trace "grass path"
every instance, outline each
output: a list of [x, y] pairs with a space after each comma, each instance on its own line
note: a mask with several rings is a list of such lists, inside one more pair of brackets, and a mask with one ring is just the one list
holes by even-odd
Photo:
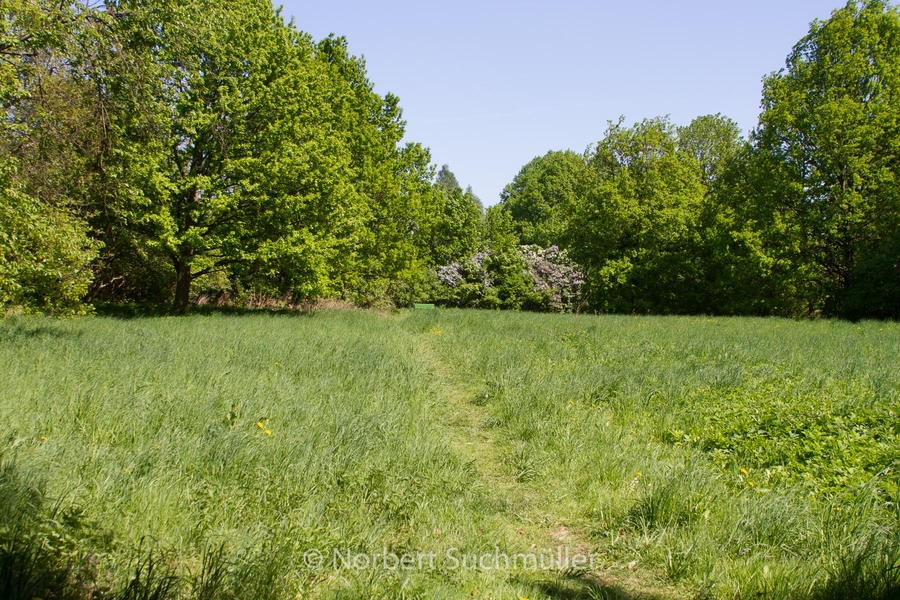
[[[600, 557], [603, 550], [564, 516], [554, 510], [554, 490], [542, 489], [515, 476], [507, 463], [514, 448], [500, 429], [493, 427], [490, 410], [482, 400], [485, 394], [481, 386], [465, 376], [463, 369], [444, 358], [440, 347], [444, 333], [437, 325], [416, 336], [417, 346], [433, 372], [438, 396], [446, 401], [438, 403], [438, 421], [446, 427], [447, 438], [455, 453], [474, 468], [484, 482], [488, 492], [498, 498], [506, 508], [508, 528], [507, 533], [515, 552], [538, 548], [563, 548], [571, 554], [580, 553]], [[671, 587], [650, 579], [648, 575], [628, 572], [612, 575], [608, 565], [601, 564], [599, 557], [594, 569], [581, 572], [564, 573], [557, 579], [538, 578], [534, 582], [536, 590], [551, 598], [572, 599], [616, 598], [621, 599], [661, 599], [684, 597]]]

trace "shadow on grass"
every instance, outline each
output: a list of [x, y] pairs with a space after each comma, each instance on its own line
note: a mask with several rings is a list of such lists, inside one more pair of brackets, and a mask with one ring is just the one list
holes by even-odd
[[58, 503], [48, 502], [42, 481], [26, 470], [19, 469], [14, 457], [4, 457], [0, 452], [0, 597], [4, 600], [33, 600], [37, 598], [59, 600], [162, 600], [175, 597], [179, 581], [160, 560], [161, 555], [153, 550], [136, 552], [139, 559], [132, 561], [130, 580], [117, 593], [101, 582], [91, 544], [100, 539], [80, 510], [73, 506], [64, 507]]
[[50, 325], [42, 324], [35, 320], [24, 319], [15, 316], [5, 319], [0, 327], [0, 340], [7, 341], [25, 341], [50, 338], [60, 339], [80, 337], [83, 333], [79, 331], [74, 331]]
[[840, 600], [862, 598], [874, 600], [892, 600], [900, 598], [900, 540], [895, 534], [889, 539], [871, 537], [863, 548], [848, 552], [842, 559], [836, 571], [829, 577], [824, 585], [812, 591], [810, 600]]
[[179, 557], [142, 541], [136, 549], [118, 553], [128, 567], [113, 580], [110, 573], [101, 574], [97, 557], [108, 553], [116, 546], [110, 537], [98, 532], [98, 525], [90, 521], [76, 506], [50, 501], [45, 494], [43, 481], [32, 472], [20, 468], [13, 457], [5, 456], [0, 449], [0, 600], [180, 600], [257, 599], [289, 597], [279, 586], [278, 577], [284, 570], [284, 560], [275, 549], [262, 553], [253, 560], [230, 560], [224, 544], [205, 546], [200, 552], [200, 569], [179, 573], [176, 567]]
[[519, 582], [530, 587], [535, 595], [539, 594], [560, 600], [661, 600], [667, 596], [652, 593], [628, 591], [622, 586], [615, 584], [596, 580], [584, 574], [576, 573], [564, 573], [555, 577], [536, 579], [524, 579]]
[[279, 308], [253, 308], [205, 305], [201, 306], [192, 305], [185, 311], [177, 311], [166, 305], [144, 304], [115, 304], [95, 303], [93, 312], [99, 317], [128, 320], [134, 319], [172, 317], [205, 316], [219, 315], [224, 316], [269, 315], [300, 317], [311, 317], [314, 311], [297, 309]]
[[0, 598], [7, 600], [31, 600], [35, 598], [51, 598], [64, 600], [81, 598], [85, 596], [75, 583], [78, 578], [70, 560], [51, 543], [53, 531], [49, 525], [67, 520], [55, 510], [47, 507], [41, 483], [19, 470], [14, 460], [6, 459], [0, 455]]

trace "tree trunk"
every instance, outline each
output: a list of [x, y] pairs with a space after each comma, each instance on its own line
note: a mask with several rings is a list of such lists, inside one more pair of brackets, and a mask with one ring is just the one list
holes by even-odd
[[176, 312], [185, 312], [188, 307], [190, 299], [190, 291], [192, 279], [191, 268], [190, 264], [183, 263], [179, 261], [175, 261], [176, 279], [176, 283], [174, 303], [173, 307]]

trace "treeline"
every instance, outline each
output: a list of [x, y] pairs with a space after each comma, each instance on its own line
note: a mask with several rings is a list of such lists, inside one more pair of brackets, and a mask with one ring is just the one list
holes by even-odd
[[849, 3], [825, 22], [816, 21], [788, 57], [786, 68], [764, 79], [760, 120], [749, 139], [742, 139], [738, 125], [721, 115], [699, 117], [685, 127], [676, 127], [666, 119], [650, 119], [628, 127], [621, 121], [610, 124], [604, 138], [585, 153], [552, 152], [527, 164], [504, 192], [500, 208], [523, 244], [560, 245], [584, 270], [587, 283], [583, 299], [592, 310], [613, 312], [772, 315], [824, 315], [851, 318], [895, 318], [900, 316], [900, 18], [895, 8], [879, 0]]
[[527, 164], [503, 193], [500, 204], [485, 211], [471, 189], [464, 190], [447, 166], [436, 170], [425, 147], [404, 141], [404, 124], [397, 97], [375, 93], [362, 60], [349, 55], [343, 38], [313, 39], [285, 21], [267, 0], [121, 0], [94, 7], [47, 0], [6, 0], [0, 9], [0, 304], [54, 313], [80, 312], [94, 302], [171, 303], [181, 311], [194, 301], [242, 304], [269, 297], [292, 303], [339, 297], [361, 305], [408, 305], [419, 300], [470, 307], [570, 311], [840, 316], [849, 318], [900, 317], [900, 81], [900, 14], [882, 0], [852, 1], [823, 22], [816, 22], [789, 55], [786, 68], [765, 78], [760, 123], [746, 140], [735, 123], [720, 115], [701, 117], [681, 128], [660, 117], [635, 124], [611, 123], [604, 137], [584, 153], [552, 152]]

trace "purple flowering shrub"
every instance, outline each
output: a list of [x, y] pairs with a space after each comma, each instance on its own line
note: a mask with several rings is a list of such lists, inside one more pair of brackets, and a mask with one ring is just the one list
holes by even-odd
[[449, 265], [437, 267], [437, 276], [440, 283], [445, 286], [453, 288], [463, 281], [463, 275], [460, 270], [460, 265], [455, 262]]
[[432, 283], [423, 290], [421, 298], [444, 306], [479, 308], [498, 308], [561, 312], [572, 312], [578, 309], [584, 278], [582, 270], [561, 250], [555, 246], [545, 249], [534, 246], [523, 246], [508, 252], [496, 252], [489, 249], [480, 251], [468, 259], [442, 266], [430, 272], [426, 279]]
[[534, 291], [543, 296], [544, 309], [556, 312], [573, 312], [577, 309], [581, 300], [581, 291], [585, 282], [582, 268], [569, 258], [565, 250], [560, 249], [554, 245], [544, 249], [537, 246], [521, 246], [520, 251], [530, 273], [534, 279]]

